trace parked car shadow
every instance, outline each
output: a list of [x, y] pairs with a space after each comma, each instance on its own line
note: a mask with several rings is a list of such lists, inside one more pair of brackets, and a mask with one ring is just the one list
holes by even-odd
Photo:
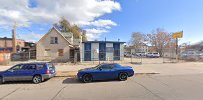
[[[84, 83], [76, 78], [74, 77], [69, 77], [71, 78], [66, 78], [65, 81], [64, 79], [62, 83], [65, 84], [88, 84], [88, 83]], [[95, 83], [109, 82], [122, 82], [118, 80], [113, 79], [115, 80], [105, 80], [93, 81], [89, 83]]]
[[81, 84], [83, 83], [76, 78], [74, 77], [69, 77], [65, 79], [65, 81], [64, 79], [62, 83], [65, 84]]
[[35, 84], [31, 81], [9, 81], [7, 82], [6, 82], [0, 85], [2, 85], [15, 84]]

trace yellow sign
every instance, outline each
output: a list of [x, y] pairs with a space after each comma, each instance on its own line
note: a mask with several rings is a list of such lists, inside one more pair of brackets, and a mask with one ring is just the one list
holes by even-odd
[[171, 36], [175, 39], [176, 38], [182, 38], [183, 36], [183, 31], [179, 32], [172, 33], [174, 34]]

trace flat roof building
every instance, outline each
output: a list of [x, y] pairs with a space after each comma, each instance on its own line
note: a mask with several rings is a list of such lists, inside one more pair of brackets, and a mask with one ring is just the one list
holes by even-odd
[[124, 58], [124, 43], [126, 42], [112, 41], [85, 41], [87, 42], [82, 42], [82, 45], [80, 49], [81, 49], [81, 61], [108, 61], [119, 60], [123, 60]]

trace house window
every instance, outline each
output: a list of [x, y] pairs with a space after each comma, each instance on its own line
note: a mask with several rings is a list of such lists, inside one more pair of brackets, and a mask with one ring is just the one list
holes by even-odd
[[58, 44], [58, 37], [51, 37], [51, 39], [50, 43], [53, 44]]
[[59, 49], [58, 52], [58, 56], [63, 56], [64, 54], [64, 53], [63, 49]]
[[45, 49], [44, 54], [44, 56], [51, 56], [51, 54], [50, 49]]

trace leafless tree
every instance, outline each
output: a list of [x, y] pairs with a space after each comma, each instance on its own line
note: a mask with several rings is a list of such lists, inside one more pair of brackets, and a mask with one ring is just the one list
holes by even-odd
[[86, 31], [84, 30], [83, 29], [82, 35], [82, 39], [83, 43], [85, 41], [87, 41]]
[[70, 22], [63, 17], [62, 17], [60, 21], [59, 22], [60, 26], [62, 27], [62, 31], [65, 32], [72, 32], [73, 33], [73, 37], [76, 38], [81, 38], [81, 34], [83, 38], [84, 37], [85, 40], [87, 40], [86, 33], [83, 33], [85, 32], [76, 25], [71, 25]]
[[147, 35], [148, 42], [151, 46], [155, 47], [156, 52], [159, 52], [161, 56], [163, 53], [163, 49], [169, 45], [172, 39], [172, 35], [169, 33], [165, 31], [163, 30], [165, 29], [158, 28], [157, 29], [152, 31], [152, 33], [148, 34]]
[[140, 32], [133, 32], [131, 36], [131, 39], [130, 44], [134, 46], [134, 47], [138, 49], [138, 48], [144, 44], [145, 44], [146, 40], [146, 35]]

